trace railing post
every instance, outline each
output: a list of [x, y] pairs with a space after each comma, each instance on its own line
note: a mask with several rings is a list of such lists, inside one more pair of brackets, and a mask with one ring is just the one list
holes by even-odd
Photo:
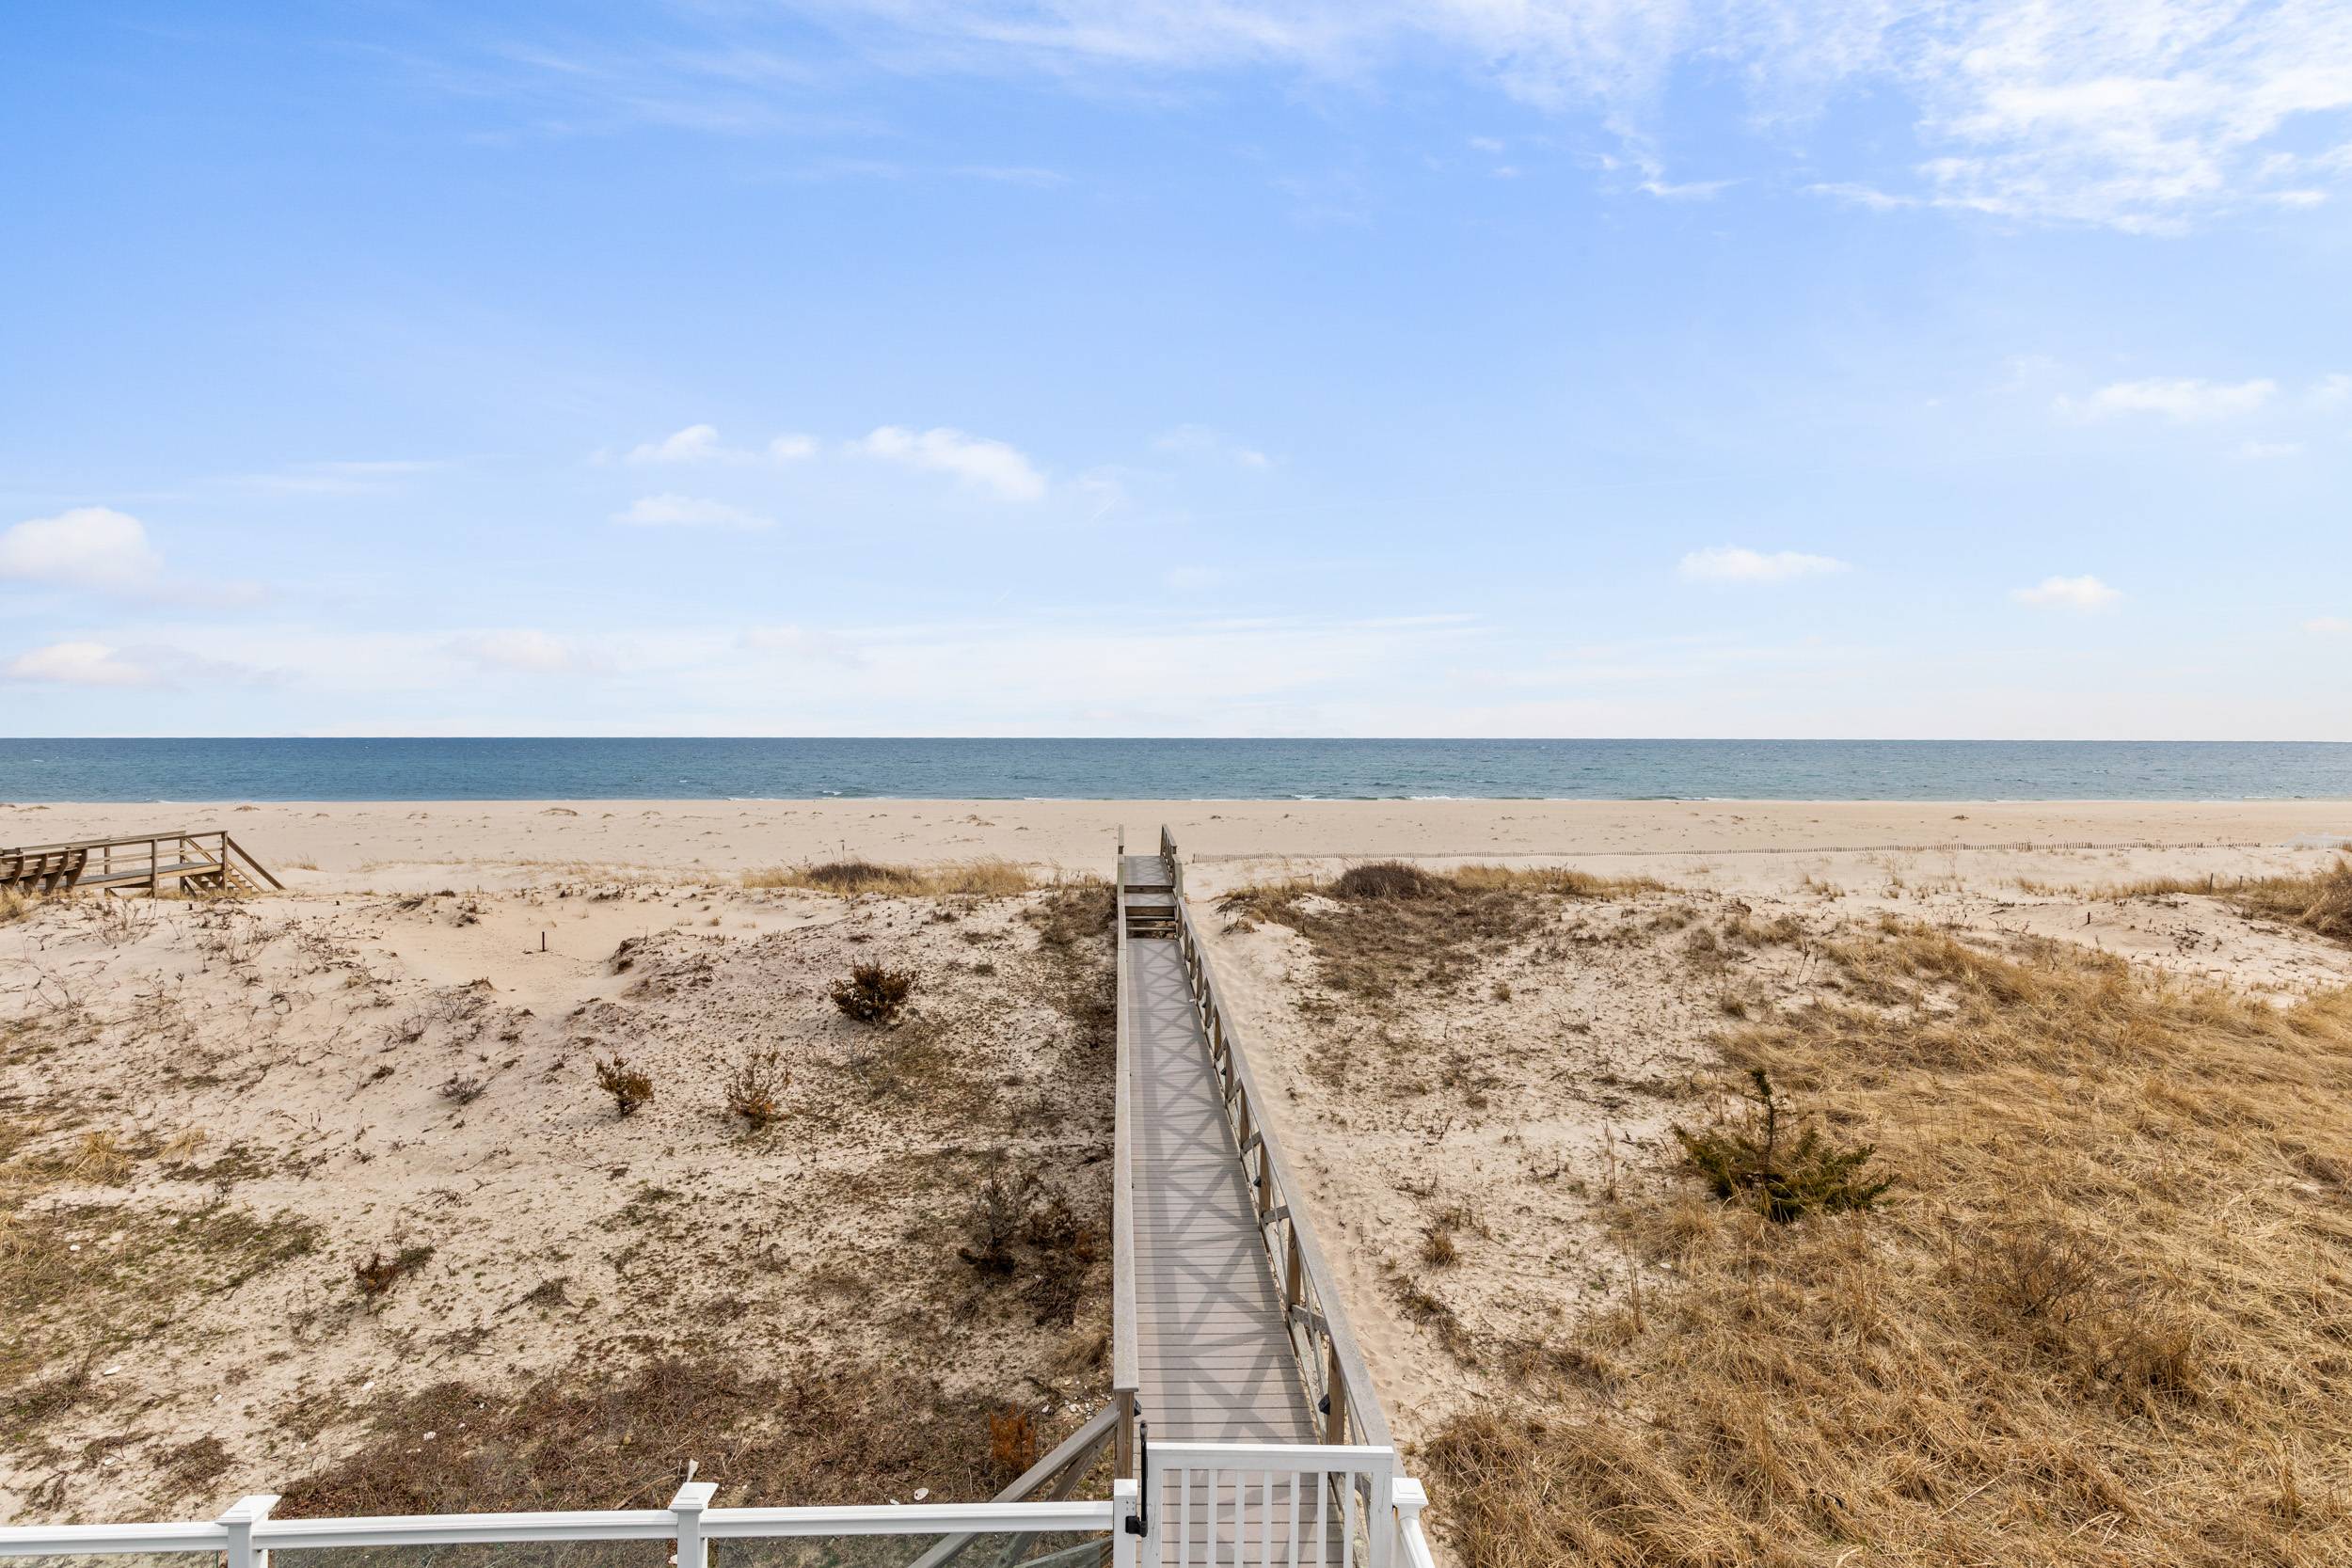
[[1393, 1503], [1395, 1455], [1391, 1450], [1373, 1470], [1369, 1477], [1371, 1495], [1367, 1525], [1368, 1551], [1368, 1568], [1391, 1568], [1398, 1528]]
[[717, 1489], [715, 1483], [688, 1481], [681, 1484], [669, 1506], [675, 1522], [676, 1552], [675, 1568], [707, 1568], [707, 1551], [702, 1529], [702, 1516]]
[[255, 1526], [266, 1519], [279, 1497], [275, 1493], [245, 1496], [216, 1521], [228, 1529], [228, 1542], [225, 1553], [225, 1568], [267, 1568], [269, 1554], [265, 1548], [256, 1547], [254, 1537]]
[[1412, 1478], [1399, 1476], [1393, 1483], [1393, 1497], [1396, 1513], [1396, 1534], [1404, 1568], [1424, 1568], [1432, 1561], [1419, 1518], [1428, 1500], [1423, 1484]]
[[1135, 1473], [1135, 1449], [1136, 1404], [1136, 1389], [1121, 1388], [1115, 1391], [1119, 1413], [1119, 1422], [1115, 1441], [1114, 1466], [1113, 1473], [1115, 1480], [1133, 1480]]
[[1136, 1515], [1140, 1495], [1138, 1482], [1134, 1477], [1124, 1477], [1112, 1481], [1113, 1514], [1111, 1544], [1111, 1568], [1138, 1568], [1139, 1548], [1144, 1539], [1128, 1529], [1128, 1521]]

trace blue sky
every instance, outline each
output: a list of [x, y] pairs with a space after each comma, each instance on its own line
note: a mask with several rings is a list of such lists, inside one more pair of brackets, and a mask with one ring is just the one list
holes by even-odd
[[574, 5], [91, 4], [12, 11], [0, 49], [0, 676], [8, 733], [1916, 736], [2352, 738], [2352, 8], [2341, 4], [1466, 0]]

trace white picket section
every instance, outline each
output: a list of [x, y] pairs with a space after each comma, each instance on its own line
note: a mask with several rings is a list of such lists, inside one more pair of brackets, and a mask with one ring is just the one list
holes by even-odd
[[1397, 1482], [1395, 1450], [1385, 1446], [1195, 1443], [1151, 1444], [1137, 1500], [1150, 1502], [1137, 1556], [1139, 1568], [1392, 1568], [1403, 1538], [1394, 1498]]

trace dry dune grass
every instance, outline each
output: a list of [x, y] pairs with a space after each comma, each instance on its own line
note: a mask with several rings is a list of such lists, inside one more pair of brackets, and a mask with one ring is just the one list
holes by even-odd
[[0, 888], [0, 925], [6, 925], [24, 917], [31, 911], [32, 900], [15, 888]]
[[1621, 1238], [1645, 1263], [1641, 1291], [1529, 1360], [1543, 1416], [1485, 1411], [1445, 1426], [1424, 1454], [1457, 1548], [1470, 1568], [1561, 1563], [1829, 1565], [1840, 1563], [2323, 1564], [2352, 1554], [2352, 992], [2337, 990], [2280, 1009], [2217, 990], [2168, 984], [2078, 949], [2043, 945], [1995, 958], [1920, 927], [1894, 927], [1826, 949], [1823, 996], [1734, 1031], [1723, 1044], [1736, 1066], [1760, 1069], [1840, 1137], [1870, 1139], [1900, 1182], [1874, 1212], [1777, 1225], [1679, 1179], [1617, 1211]]
[[1391, 859], [1353, 864], [1327, 882], [1302, 879], [1245, 886], [1223, 896], [1218, 905], [1237, 925], [1260, 919], [1291, 927], [1313, 943], [1324, 986], [1358, 1000], [1382, 1006], [1409, 991], [1451, 990], [1468, 977], [1478, 956], [1498, 949], [1532, 930], [1543, 912], [1538, 895], [1584, 899], [1629, 896], [1661, 887], [1647, 878], [1606, 879], [1565, 868], [1520, 868], [1474, 863], [1443, 872]]
[[747, 872], [740, 880], [746, 889], [794, 889], [844, 895], [875, 894], [921, 896], [1004, 896], [1030, 892], [1040, 884], [1020, 863], [1001, 859], [978, 859], [966, 862], [914, 867], [850, 860]]
[[[285, 1516], [465, 1512], [494, 1498], [498, 1507], [662, 1507], [690, 1464], [733, 1497], [788, 1498], [801, 1504], [864, 1503], [923, 1486], [951, 1497], [988, 1497], [1004, 1480], [989, 1471], [987, 1427], [997, 1404], [946, 1389], [915, 1369], [881, 1363], [777, 1364], [711, 1355], [699, 1346], [624, 1346], [621, 1362], [596, 1353], [515, 1390], [452, 1379], [370, 1410], [371, 1438], [358, 1451], [290, 1483], [277, 1512]], [[296, 1429], [341, 1417], [323, 1408], [294, 1413]], [[447, 1441], [420, 1442], [421, 1433], [448, 1433]]]
[[2201, 879], [2169, 879], [2138, 882], [2107, 891], [2110, 897], [2190, 894], [2219, 897], [2252, 917], [2299, 926], [2334, 940], [2352, 942], [2352, 858], [2344, 858], [2328, 869], [2307, 876], [2258, 878], [2227, 880], [2214, 877]]

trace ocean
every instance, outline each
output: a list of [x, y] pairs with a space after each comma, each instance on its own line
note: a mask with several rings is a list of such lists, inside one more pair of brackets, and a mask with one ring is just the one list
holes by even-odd
[[0, 801], [396, 800], [548, 799], [1408, 799], [2185, 800], [2352, 799], [2352, 743], [1494, 739], [368, 738], [0, 739]]

